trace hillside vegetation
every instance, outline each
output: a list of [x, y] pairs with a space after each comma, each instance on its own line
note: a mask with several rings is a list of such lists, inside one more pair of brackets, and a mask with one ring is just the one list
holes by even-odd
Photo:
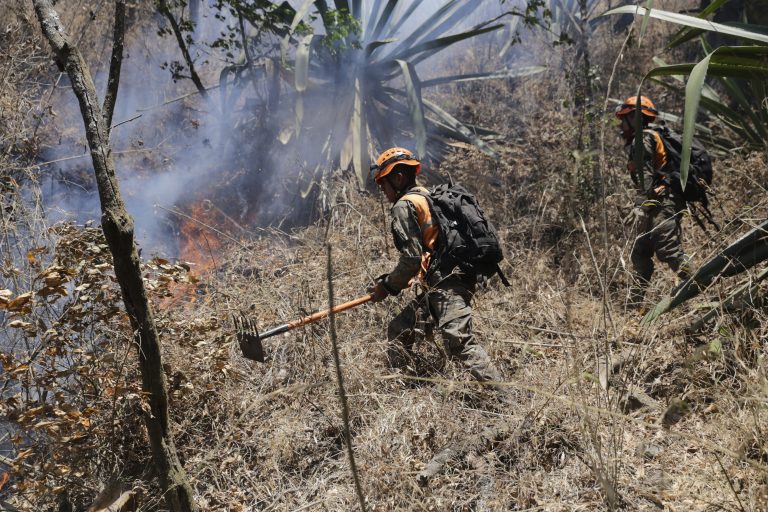
[[[695, 331], [690, 328], [704, 310], [762, 271], [760, 264], [736, 277], [719, 279], [699, 296], [646, 326], [639, 311], [628, 309], [631, 185], [610, 99], [630, 97], [659, 54], [670, 63], [699, 59], [697, 41], [664, 52], [677, 27], [652, 20], [639, 41], [642, 18], [624, 28], [612, 17], [595, 25], [587, 40], [555, 45], [561, 27], [520, 29], [521, 42], [499, 54], [509, 33], [501, 31], [465, 42], [431, 62], [422, 79], [520, 66], [546, 66], [536, 75], [440, 85], [422, 93], [467, 126], [488, 128], [496, 158], [469, 142], [453, 140], [425, 165], [424, 181], [434, 183], [448, 175], [474, 192], [502, 238], [509, 288], [494, 279], [474, 299], [474, 327], [479, 339], [501, 370], [509, 400], [481, 386], [444, 353], [438, 333], [418, 343], [415, 367], [400, 372], [387, 366], [387, 325], [413, 295], [411, 291], [263, 341], [268, 360], [261, 364], [241, 357], [232, 318], [243, 314], [264, 330], [327, 307], [331, 280], [336, 304], [357, 297], [397, 260], [385, 197], [359, 185], [359, 174], [309, 164], [297, 144], [269, 154], [262, 145], [295, 122], [293, 115], [264, 127], [260, 116], [276, 115], [243, 99], [226, 119], [182, 76], [173, 81], [167, 63], [180, 58], [174, 37], [156, 35], [165, 22], [152, 2], [128, 4], [127, 56], [116, 113], [112, 138], [122, 190], [139, 227], [143, 274], [160, 336], [170, 399], [171, 433], [200, 510], [257, 511], [343, 511], [361, 509], [346, 448], [351, 442], [366, 511], [768, 510], [768, 325], [764, 283]], [[99, 221], [92, 167], [72, 86], [56, 66], [30, 5], [12, 0], [0, 1], [0, 265], [0, 510], [103, 510], [123, 494], [132, 500], [120, 510], [167, 510], [143, 419], [148, 412], [133, 336]], [[696, 268], [768, 217], [768, 153], [738, 150], [733, 137], [730, 151], [717, 150], [711, 209], [721, 229], [684, 220], [684, 246]], [[73, 2], [57, 6], [102, 88], [113, 34], [111, 6]], [[683, 98], [653, 82], [643, 89], [663, 112], [683, 116]], [[678, 278], [660, 263], [646, 298], [648, 308], [671, 294]], [[337, 344], [349, 410], [349, 437], [342, 418], [332, 336]], [[734, 134], [703, 114], [698, 120], [723, 138]], [[665, 1], [666, 11], [699, 8], [699, 2]], [[586, 51], [590, 95], [582, 97], [584, 56]], [[201, 66], [203, 83], [215, 84], [219, 73]]]

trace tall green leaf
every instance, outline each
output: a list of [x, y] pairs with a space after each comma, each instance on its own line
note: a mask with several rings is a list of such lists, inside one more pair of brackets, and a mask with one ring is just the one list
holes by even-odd
[[[742, 113], [738, 112], [719, 100], [710, 98], [702, 94], [701, 101], [702, 106], [715, 115], [740, 137], [746, 141], [762, 146], [765, 139], [757, 133]], [[656, 78], [651, 78], [651, 81], [665, 88], [671, 92], [683, 98], [685, 97], [685, 91]], [[706, 130], [706, 127], [697, 124], [696, 129], [701, 132]], [[722, 146], [726, 146], [724, 140]], [[682, 125], [682, 118], [680, 122]]]
[[310, 9], [315, 2], [315, 0], [304, 0], [304, 1], [296, 12], [294, 17], [290, 26], [290, 32], [292, 34], [302, 20], [308, 13]]
[[[432, 39], [438, 35], [448, 33], [469, 16], [477, 7], [477, 0], [455, 0], [456, 10], [451, 15], [446, 15], [434, 22], [424, 22], [419, 27], [414, 30], [412, 35], [418, 36], [407, 44], [412, 46], [421, 42]], [[455, 2], [449, 2], [448, 6]], [[402, 44], [406, 44], [405, 40]]]
[[692, 142], [696, 115], [701, 98], [702, 87], [708, 72], [713, 72], [721, 76], [732, 76], [748, 78], [768, 78], [768, 62], [764, 59], [768, 52], [768, 47], [756, 46], [726, 47], [717, 48], [698, 63], [664, 66], [653, 69], [646, 75], [643, 81], [650, 77], [677, 75], [686, 73], [690, 74], [686, 87], [686, 91], [683, 134], [683, 149], [680, 173], [682, 186], [685, 187], [690, 163], [690, 150]]
[[296, 134], [298, 135], [300, 131], [304, 116], [304, 93], [308, 87], [309, 75], [308, 71], [309, 67], [310, 52], [313, 35], [310, 34], [301, 39], [296, 51], [295, 61], [294, 86], [297, 93], [296, 98], [295, 114], [296, 126]]
[[713, 31], [749, 40], [758, 41], [768, 44], [768, 35], [749, 30], [734, 27], [705, 20], [692, 16], [655, 9], [646, 11], [644, 7], [630, 6], [623, 6], [609, 10], [601, 16], [616, 14], [650, 15], [649, 16], [661, 20], [708, 31]]
[[498, 57], [500, 58], [504, 57], [511, 48], [516, 40], [517, 30], [521, 17], [515, 15], [512, 19], [507, 22], [507, 31], [508, 33], [507, 40], [500, 51], [499, 50]]
[[498, 24], [488, 27], [475, 29], [460, 33], [431, 40], [403, 50], [394, 55], [392, 59], [407, 59], [432, 50], [440, 51], [460, 41], [480, 35], [489, 32], [503, 28], [504, 24]]
[[371, 36], [373, 32], [376, 22], [379, 17], [383, 0], [375, 0], [370, 10], [367, 22], [364, 29], [362, 36], [364, 41], [369, 41], [373, 38]]
[[496, 152], [476, 134], [448, 113], [435, 104], [423, 99], [423, 104], [434, 114], [458, 134], [462, 136], [461, 138], [471, 143], [487, 155], [496, 158], [497, 156]]
[[350, 11], [351, 15], [357, 18], [362, 20], [362, 0], [352, 0], [351, 10]]
[[695, 66], [691, 72], [686, 87], [683, 133], [683, 145], [681, 157], [680, 174], [680, 180], [683, 191], [686, 187], [691, 155], [691, 150], [697, 114], [704, 82], [713, 52], [706, 57]]
[[376, 23], [375, 27], [370, 35], [370, 39], [373, 40], [378, 39], [381, 34], [383, 29], [386, 27], [395, 8], [397, 6], [398, 0], [388, 0], [387, 4], [378, 19]]
[[393, 38], [391, 39], [378, 40], [370, 42], [366, 45], [365, 50], [366, 57], [370, 57], [375, 50], [380, 47], [393, 42], [397, 40]]
[[641, 46], [644, 36], [647, 30], [648, 23], [650, 18], [650, 14], [653, 10], [654, 0], [647, 0], [646, 7], [646, 12], [643, 18], [641, 25], [640, 33], [638, 39], [638, 47]]
[[[575, 32], [581, 33], [581, 28], [579, 23], [575, 16], [575, 5], [571, 4], [564, 4], [562, 0], [555, 0], [556, 5], [559, 7], [558, 12], [559, 16], [557, 17], [561, 19], [560, 25], [564, 27], [566, 32], [572, 33]], [[562, 22], [567, 21], [567, 24]]]
[[384, 32], [385, 38], [393, 37], [404, 25], [421, 3], [416, 1], [402, 2], [399, 3], [395, 0], [396, 6], [394, 7], [399, 7], [404, 4], [408, 5], [407, 9], [401, 13], [400, 13], [398, 8], [392, 13], [390, 13], [390, 17], [387, 24], [383, 28], [387, 30]]
[[714, 318], [719, 310], [727, 310], [731, 308], [738, 302], [744, 302], [751, 307], [755, 307], [753, 299], [758, 293], [759, 284], [768, 277], [768, 269], [765, 269], [752, 278], [749, 278], [727, 297], [723, 300], [714, 304], [710, 307], [708, 312], [694, 321], [689, 328], [690, 331], [695, 332], [699, 330], [709, 321]]
[[411, 113], [411, 118], [413, 125], [416, 142], [416, 152], [421, 157], [426, 154], [427, 137], [427, 133], [424, 112], [424, 106], [422, 102], [421, 89], [420, 81], [412, 64], [402, 60], [397, 60], [402, 72], [403, 78], [405, 83], [409, 106]]
[[422, 89], [435, 86], [442, 85], [448, 83], [455, 83], [494, 79], [511, 78], [516, 78], [538, 74], [548, 69], [543, 66], [522, 66], [514, 69], [505, 69], [497, 71], [481, 73], [472, 73], [435, 78], [422, 81], [421, 84]]
[[[702, 90], [702, 97], [707, 98], [718, 101], [720, 100], [719, 96], [716, 90], [707, 84], [705, 83]], [[653, 57], [653, 61], [656, 65], [661, 67], [669, 65], [659, 57]], [[680, 75], [668, 75], [672, 78], [682, 84], [686, 84], [684, 79], [685, 73]]]
[[[666, 45], [668, 49], [674, 48], [689, 40], [693, 39], [703, 33], [705, 31], [701, 29], [686, 28], [684, 27], [679, 30], [673, 37], [672, 41]], [[696, 16], [699, 18], [704, 19], [725, 4], [731, 0], [714, 0]]]
[[362, 87], [360, 78], [355, 79], [355, 97], [353, 107], [353, 113], [351, 121], [352, 151], [352, 160], [355, 171], [361, 183], [365, 183], [368, 177], [367, 173], [369, 169], [369, 156], [367, 126]]
[[337, 9], [346, 11], [347, 13], [351, 13], [351, 12], [348, 0], [334, 0], [334, 3]]

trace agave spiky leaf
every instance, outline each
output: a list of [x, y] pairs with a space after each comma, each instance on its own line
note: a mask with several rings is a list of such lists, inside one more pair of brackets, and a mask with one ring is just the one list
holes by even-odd
[[[556, 40], [558, 34], [565, 34], [573, 37], [582, 33], [581, 20], [582, 15], [580, 2], [575, 0], [548, 0], [545, 5], [551, 14], [551, 30]], [[586, 16], [590, 25], [594, 24], [592, 17], [595, 8], [600, 4], [599, 0], [586, 0]]]
[[654, 0], [647, 0], [646, 6], [645, 8], [646, 12], [642, 20], [640, 32], [638, 40], [638, 46], [640, 46], [643, 38], [647, 29], [648, 23], [650, 18], [650, 14], [653, 10]]
[[[667, 45], [668, 49], [674, 48], [697, 37], [705, 32], [703, 29], [687, 27], [683, 27], [674, 35], [672, 39]], [[716, 0], [712, 2], [696, 16], [701, 19], [705, 19], [731, 0]]]
[[[477, 0], [448, 0], [432, 14], [400, 38], [397, 31], [408, 24], [401, 22], [412, 15], [419, 3], [394, 0], [373, 0], [369, 16], [363, 17], [361, 2], [335, 2], [336, 9], [347, 9], [358, 21], [361, 30], [347, 35], [344, 45], [327, 52], [327, 36], [317, 34], [313, 39], [288, 34], [294, 49], [292, 59], [289, 51], [283, 51], [284, 59], [294, 76], [297, 128], [307, 116], [307, 92], [316, 85], [339, 96], [355, 98], [348, 105], [342, 102], [336, 105], [336, 121], [331, 129], [340, 133], [332, 138], [345, 141], [338, 160], [343, 168], [351, 163], [362, 183], [367, 173], [367, 166], [359, 168], [363, 163], [362, 153], [413, 137], [418, 155], [423, 157], [444, 146], [444, 139], [449, 136], [476, 145], [489, 155], [495, 155], [492, 147], [482, 140], [489, 130], [479, 130], [475, 132], [439, 107], [425, 102], [422, 97], [423, 84], [416, 70], [416, 65], [455, 44], [502, 28], [505, 24], [485, 22], [463, 31], [453, 31], [477, 6]], [[506, 78], [539, 72], [544, 68], [527, 68], [518, 72], [508, 70], [441, 77], [427, 81], [427, 87], [452, 82]], [[290, 28], [294, 30], [312, 13], [305, 1], [295, 12]], [[332, 21], [329, 16], [322, 16], [316, 21], [326, 24]], [[408, 133], [396, 137], [395, 132], [404, 128]], [[326, 26], [326, 34], [332, 33], [334, 27]]]
[[716, 279], [737, 275], [768, 259], [768, 220], [751, 230], [716, 256], [712, 258], [702, 265], [692, 277], [676, 289], [672, 295], [659, 303], [643, 318], [642, 324], [648, 325], [655, 321], [658, 317], [701, 293]]
[[471, 73], [441, 77], [425, 80], [421, 82], [422, 89], [449, 83], [456, 83], [507, 78], [516, 78], [534, 75], [544, 71], [548, 68], [541, 66], [523, 66], [515, 69], [507, 69], [496, 71], [481, 73]]
[[665, 11], [657, 9], [647, 9], [637, 6], [622, 6], [610, 10], [603, 14], [603, 16], [618, 14], [631, 14], [650, 17], [706, 31], [712, 31], [741, 38], [747, 40], [768, 43], [768, 35], [756, 31], [708, 21], [700, 18], [683, 14]]
[[730, 294], [724, 299], [709, 306], [708, 311], [703, 315], [695, 320], [689, 327], [689, 331], [694, 332], [699, 331], [703, 326], [717, 315], [718, 311], [731, 309], [739, 301], [745, 300], [745, 302], [751, 306], [755, 306], [753, 298], [757, 296], [758, 292], [759, 284], [768, 277], [768, 269], [765, 269], [757, 275], [744, 281]]
[[[503, 16], [463, 29], [460, 25], [478, 8], [479, 0], [446, 0], [422, 21], [414, 23], [416, 10], [424, 3], [405, 0], [336, 0], [332, 3], [322, 0], [303, 0], [291, 6], [288, 2], [274, 3], [275, 31], [279, 36], [280, 74], [295, 92], [280, 95], [281, 105], [294, 110], [294, 130], [279, 129], [279, 139], [284, 145], [308, 136], [317, 142], [318, 137], [309, 133], [313, 124], [328, 133], [321, 148], [309, 150], [327, 163], [345, 168], [354, 167], [362, 184], [368, 172], [363, 153], [372, 153], [394, 144], [407, 145], [413, 140], [420, 157], [434, 157], [445, 151], [451, 138], [480, 147], [487, 155], [496, 155], [490, 142], [497, 135], [489, 130], [464, 124], [438, 106], [424, 101], [421, 94], [424, 88], [457, 82], [512, 78], [536, 73], [545, 69], [540, 67], [451, 75], [422, 80], [416, 65], [456, 44], [507, 27]], [[234, 74], [231, 69], [221, 73], [221, 88], [225, 91]], [[243, 15], [255, 28], [259, 19], [254, 10]], [[259, 48], [254, 38], [253, 54]]]
[[426, 122], [424, 112], [424, 106], [422, 102], [421, 89], [420, 81], [413, 64], [403, 60], [398, 59], [397, 62], [401, 68], [406, 87], [409, 108], [411, 112], [412, 120], [416, 142], [416, 148], [417, 154], [426, 155], [427, 137], [427, 133]]
[[[722, 122], [723, 128], [728, 130], [746, 146], [756, 150], [764, 148], [768, 136], [764, 122], [753, 123], [751, 114], [755, 113], [750, 109], [746, 116], [742, 110], [737, 111], [719, 98], [715, 98], [702, 94], [701, 101], [701, 106], [713, 116], [709, 119], [716, 119]], [[730, 151], [734, 146], [732, 138], [714, 137], [710, 130], [708, 139], [717, 143], [718, 147], [724, 151]], [[684, 87], [675, 86], [659, 79], [651, 78], [652, 82], [665, 88], [676, 95], [685, 98], [685, 93]], [[707, 130], [704, 126], [697, 124], [696, 130], [700, 132]]]

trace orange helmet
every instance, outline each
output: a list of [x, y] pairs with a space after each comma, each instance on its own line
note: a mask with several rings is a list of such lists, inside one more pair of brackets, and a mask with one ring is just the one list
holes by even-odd
[[[627, 98], [624, 103], [616, 108], [615, 114], [618, 119], [636, 110], [637, 106], [637, 96], [632, 96]], [[644, 96], [640, 96], [640, 109], [642, 114], [650, 118], [651, 120], [655, 119], [658, 113], [652, 101], [648, 98]]]
[[377, 183], [392, 171], [397, 164], [402, 164], [415, 167], [415, 174], [419, 173], [421, 169], [421, 165], [418, 159], [412, 152], [407, 149], [395, 147], [382, 152], [376, 160], [376, 164], [371, 166], [371, 171], [375, 171], [374, 179]]

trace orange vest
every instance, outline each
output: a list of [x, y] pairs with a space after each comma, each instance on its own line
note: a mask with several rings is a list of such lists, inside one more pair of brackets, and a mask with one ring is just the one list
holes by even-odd
[[[422, 244], [425, 249], [422, 253], [421, 258], [421, 267], [418, 278], [423, 278], [429, 267], [431, 255], [436, 246], [439, 231], [437, 223], [432, 216], [427, 198], [422, 195], [414, 193], [409, 193], [400, 198], [410, 202], [414, 205], [416, 211], [422, 237]], [[426, 193], [426, 188], [418, 187]]]
[[667, 153], [660, 135], [656, 130], [643, 130], [647, 133], [651, 133], [654, 137], [656, 144], [653, 158], [653, 162], [654, 170], [658, 171], [665, 167], [668, 161], [667, 157]]

